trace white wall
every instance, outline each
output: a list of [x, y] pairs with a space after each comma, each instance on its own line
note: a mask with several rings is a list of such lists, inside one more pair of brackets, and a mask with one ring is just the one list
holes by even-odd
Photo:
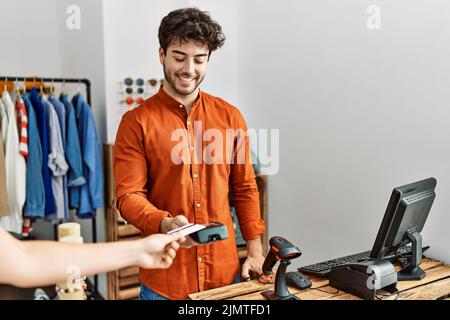
[[[393, 187], [431, 176], [438, 179], [437, 197], [423, 233], [424, 244], [431, 244], [429, 255], [450, 262], [448, 229], [450, 222], [447, 212], [450, 205], [450, 126], [450, 3], [446, 1], [324, 1], [284, 1], [274, 4], [251, 0], [239, 2], [239, 105], [246, 109], [250, 126], [280, 129], [280, 172], [269, 179], [269, 234], [284, 236], [299, 246], [305, 254], [293, 264], [300, 265], [371, 249]], [[381, 30], [368, 30], [366, 8], [373, 4], [380, 5], [382, 15]]]
[[36, 1], [18, 0], [14, 1], [0, 0], [0, 30], [2, 30], [2, 44], [0, 64], [0, 74], [3, 76], [60, 76], [61, 57], [59, 52], [58, 31], [55, 27], [58, 21], [57, 10], [57, 0], [46, 0]]

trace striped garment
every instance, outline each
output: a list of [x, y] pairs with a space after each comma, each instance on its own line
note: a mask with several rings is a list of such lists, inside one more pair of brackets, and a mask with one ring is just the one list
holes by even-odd
[[18, 130], [19, 130], [19, 151], [21, 155], [26, 159], [24, 160], [28, 160], [28, 124], [27, 113], [25, 105], [22, 99], [18, 99], [15, 106], [16, 110]]

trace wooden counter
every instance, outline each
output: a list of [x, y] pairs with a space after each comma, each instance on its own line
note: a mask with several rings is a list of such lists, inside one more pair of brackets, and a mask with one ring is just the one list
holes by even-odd
[[[450, 299], [450, 265], [445, 265], [439, 261], [427, 258], [424, 258], [420, 266], [427, 274], [422, 280], [416, 281], [402, 281], [397, 283], [398, 293], [390, 295], [378, 294], [377, 298], [381, 300], [427, 300]], [[255, 280], [247, 282], [245, 282], [188, 295], [191, 300], [265, 300], [261, 292], [273, 288], [273, 284], [262, 284]], [[290, 293], [304, 300], [321, 300], [325, 299], [334, 300], [360, 300], [360, 298], [330, 286], [327, 279], [318, 277], [305, 275], [312, 281], [312, 287], [305, 290], [300, 290], [295, 288], [289, 287]]]

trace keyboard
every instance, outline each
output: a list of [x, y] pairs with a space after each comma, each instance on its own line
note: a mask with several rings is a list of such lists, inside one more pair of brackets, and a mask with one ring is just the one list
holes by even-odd
[[[317, 263], [297, 268], [299, 271], [318, 276], [327, 276], [331, 269], [348, 263], [369, 259], [371, 251], [367, 251], [359, 253], [337, 258], [330, 260]], [[397, 251], [397, 255], [389, 255], [384, 258], [392, 262], [396, 262], [397, 257], [401, 255], [406, 255], [411, 253], [411, 246], [404, 246]], [[426, 251], [430, 247], [428, 246], [422, 248], [422, 252]]]

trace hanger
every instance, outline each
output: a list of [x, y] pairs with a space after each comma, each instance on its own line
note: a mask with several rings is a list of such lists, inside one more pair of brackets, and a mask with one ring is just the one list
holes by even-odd
[[7, 85], [8, 79], [9, 78], [5, 77], [4, 86], [4, 91], [3, 89], [4, 93], [6, 91], [7, 93]]
[[22, 101], [21, 92], [20, 94], [20, 89], [19, 84], [17, 76], [15, 82], [16, 98], [16, 102], [21, 103]]
[[54, 85], [54, 80], [52, 77], [51, 81], [51, 85], [49, 91], [49, 97], [54, 97], [55, 86]]
[[24, 78], [22, 83], [23, 87], [23, 93], [25, 94], [27, 92], [26, 83], [26, 79]]
[[77, 91], [77, 95], [80, 95], [81, 91], [81, 79], [79, 79], [78, 84]]
[[66, 88], [65, 78], [63, 78], [61, 89], [61, 95], [65, 95], [65, 86]]
[[41, 78], [40, 89], [40, 94], [43, 95], [44, 95], [43, 84], [43, 78]]

